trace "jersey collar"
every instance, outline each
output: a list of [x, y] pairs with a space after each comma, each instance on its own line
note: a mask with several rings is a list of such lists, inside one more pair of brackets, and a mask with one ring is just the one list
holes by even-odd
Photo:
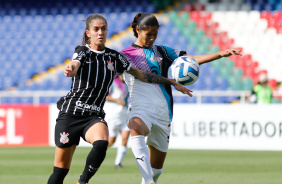
[[91, 48], [90, 47], [87, 43], [86, 46], [86, 47], [92, 51], [98, 54], [102, 54], [105, 53], [105, 49], [102, 51], [98, 51]]
[[134, 47], [139, 48], [148, 49], [152, 47], [142, 47], [134, 43], [133, 42], [131, 46]]

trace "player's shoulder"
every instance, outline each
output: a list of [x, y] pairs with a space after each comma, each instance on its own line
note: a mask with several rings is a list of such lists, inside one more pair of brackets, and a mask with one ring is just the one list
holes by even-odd
[[140, 47], [139, 47], [133, 44], [133, 45], [127, 47], [122, 50], [121, 49], [121, 53], [130, 53], [136, 50], [142, 48]]
[[105, 53], [109, 53], [109, 52], [118, 54], [119, 52], [116, 50], [106, 47], [105, 48]]
[[75, 51], [78, 52], [82, 51], [86, 53], [90, 52], [90, 49], [86, 46], [78, 45], [75, 47]]
[[164, 45], [154, 45], [155, 47], [167, 50], [174, 50], [174, 49], [168, 46]]

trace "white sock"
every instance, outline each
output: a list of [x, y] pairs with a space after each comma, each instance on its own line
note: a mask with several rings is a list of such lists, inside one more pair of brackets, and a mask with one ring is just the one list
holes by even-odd
[[144, 136], [140, 135], [136, 136], [131, 137], [132, 152], [133, 152], [135, 158], [139, 169], [142, 175], [142, 176], [146, 182], [144, 183], [148, 183], [153, 181], [151, 166], [150, 161], [148, 148], [145, 142], [145, 140]]
[[157, 183], [157, 181], [159, 177], [162, 173], [163, 169], [158, 169], [152, 168], [154, 182]]
[[[158, 169], [152, 168], [153, 178], [155, 183], [157, 183], [157, 181], [159, 177], [162, 173], [163, 169]], [[144, 178], [142, 178], [142, 180], [141, 184], [146, 184]]]
[[127, 147], [125, 146], [120, 145], [117, 150], [117, 153], [115, 161], [115, 165], [116, 165], [120, 164], [123, 160], [125, 156], [127, 151]]

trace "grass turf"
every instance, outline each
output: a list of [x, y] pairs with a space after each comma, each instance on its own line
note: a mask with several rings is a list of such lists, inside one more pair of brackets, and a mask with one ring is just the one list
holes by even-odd
[[[282, 152], [268, 151], [228, 151], [194, 150], [169, 150], [163, 173], [158, 182], [160, 184], [242, 184], [282, 184]], [[0, 183], [11, 184], [42, 184], [47, 183], [48, 178], [53, 169], [54, 147], [0, 147]], [[124, 169], [120, 170], [116, 170], [113, 166], [116, 152], [116, 148], [109, 148], [107, 154], [106, 158], [97, 174], [90, 180], [90, 184], [140, 184], [141, 177], [133, 156], [130, 148], [123, 163]], [[85, 160], [91, 147], [78, 147], [75, 153], [70, 171], [65, 180], [64, 184], [75, 184], [81, 173], [84, 167]]]

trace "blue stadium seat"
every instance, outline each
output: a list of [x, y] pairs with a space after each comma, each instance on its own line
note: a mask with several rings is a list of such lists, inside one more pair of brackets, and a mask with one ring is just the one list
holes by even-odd
[[253, 4], [252, 8], [253, 10], [262, 11], [264, 8], [264, 4], [258, 3], [254, 3], [256, 4]]
[[263, 10], [271, 11], [275, 10], [275, 5], [274, 4], [266, 3], [265, 5], [264, 3]]
[[196, 103], [197, 101], [197, 97], [186, 97], [186, 103]]
[[224, 101], [227, 103], [231, 103], [240, 99], [239, 98], [238, 96], [227, 96], [229, 97], [225, 97]]
[[277, 2], [275, 9], [279, 11], [282, 11], [282, 2], [278, 3]]
[[20, 103], [28, 104], [32, 104], [33, 102], [33, 97], [20, 97], [19, 100]]
[[225, 103], [225, 97], [215, 96], [213, 97], [212, 98], [212, 103]]
[[190, 97], [182, 96], [174, 96], [173, 99], [174, 103], [187, 103], [187, 98], [188, 98]]
[[216, 81], [217, 85], [217, 90], [227, 90], [229, 86], [229, 83], [227, 79], [221, 77], [217, 77]]
[[202, 103], [213, 103], [213, 98], [210, 96], [203, 96], [202, 99]]
[[40, 103], [42, 104], [46, 104], [53, 103], [54, 99], [53, 101], [53, 97], [40, 97]]

